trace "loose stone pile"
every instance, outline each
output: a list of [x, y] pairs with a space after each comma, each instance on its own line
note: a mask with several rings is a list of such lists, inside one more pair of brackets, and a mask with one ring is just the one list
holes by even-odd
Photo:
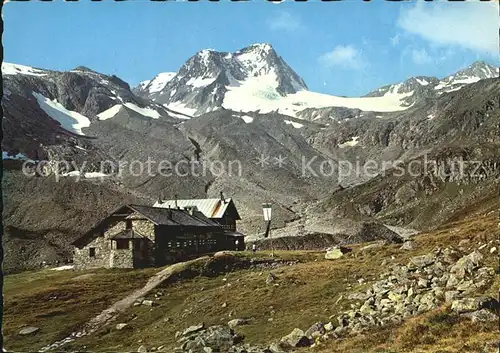
[[173, 351], [179, 353], [213, 353], [217, 352], [238, 353], [282, 353], [283, 351], [276, 344], [269, 347], [261, 346], [252, 346], [247, 344], [243, 344], [244, 337], [237, 334], [230, 326], [224, 325], [219, 325], [207, 327], [202, 323], [201, 324], [189, 327], [182, 332], [177, 332], [176, 337], [181, 345]]
[[434, 309], [444, 303], [450, 303], [452, 311], [477, 321], [487, 321], [498, 320], [499, 304], [497, 300], [489, 297], [475, 297], [474, 293], [479, 293], [490, 286], [494, 278], [495, 270], [489, 267], [482, 267], [483, 254], [476, 250], [465, 256], [457, 250], [447, 248], [443, 250], [437, 249], [432, 253], [411, 258], [407, 265], [395, 265], [387, 272], [381, 275], [381, 279], [373, 284], [364, 292], [350, 294], [349, 299], [359, 301], [352, 308], [336, 318], [337, 324], [331, 322], [327, 324], [317, 323], [305, 332], [297, 328], [289, 335], [282, 338], [281, 347], [294, 347], [314, 345], [326, 340], [339, 338], [348, 334], [356, 334], [377, 326], [381, 326], [391, 323], [400, 323], [406, 318]]

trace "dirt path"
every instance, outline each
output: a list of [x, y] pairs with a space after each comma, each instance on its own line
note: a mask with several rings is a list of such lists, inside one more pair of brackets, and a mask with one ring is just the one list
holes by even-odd
[[114, 304], [86, 323], [78, 332], [74, 332], [69, 336], [59, 341], [57, 341], [40, 349], [40, 352], [44, 352], [62, 347], [64, 345], [73, 341], [78, 338], [89, 335], [95, 332], [99, 329], [115, 320], [119, 314], [124, 312], [136, 302], [138, 298], [146, 296], [148, 293], [166, 280], [190, 266], [198, 262], [203, 262], [209, 259], [208, 255], [192, 260], [174, 264], [163, 269], [150, 278], [144, 287], [140, 288]]

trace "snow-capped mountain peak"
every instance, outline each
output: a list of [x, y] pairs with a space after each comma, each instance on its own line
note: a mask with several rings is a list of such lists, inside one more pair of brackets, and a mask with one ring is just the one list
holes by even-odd
[[3, 62], [1, 68], [3, 76], [4, 75], [16, 75], [20, 74], [23, 75], [40, 76], [44, 76], [47, 74], [44, 70], [38, 69], [28, 66], [16, 64], [5, 62]]
[[251, 90], [253, 94], [278, 97], [308, 89], [305, 82], [297, 75], [275, 51], [269, 43], [257, 43], [241, 49], [235, 52], [220, 52], [210, 49], [201, 50], [186, 61], [179, 71], [165, 86], [162, 90], [155, 92], [145, 92], [144, 88], [152, 83], [146, 82], [134, 90], [137, 94], [152, 99], [171, 108], [191, 115], [195, 115], [222, 107], [226, 93], [231, 90], [238, 89]]
[[[483, 62], [477, 62], [458, 72], [442, 79], [426, 76], [415, 76], [401, 82], [384, 86], [361, 98], [349, 98], [309, 92], [306, 84], [276, 52], [269, 43], [257, 43], [233, 52], [221, 52], [211, 49], [205, 49], [198, 52], [186, 61], [177, 74], [167, 80], [159, 80], [160, 74], [152, 80], [141, 83], [134, 91], [138, 95], [150, 99], [170, 109], [190, 116], [194, 116], [223, 108], [239, 111], [258, 111], [263, 112], [278, 111], [283, 114], [295, 116], [302, 110], [313, 108], [336, 107], [354, 108], [366, 111], [388, 112], [407, 109], [422, 99], [436, 97], [442, 94], [460, 89], [466, 85], [487, 78], [498, 77], [498, 68]], [[151, 89], [153, 83], [158, 80], [162, 83]]]
[[405, 94], [412, 93], [416, 90], [418, 90], [429, 85], [436, 85], [439, 81], [436, 77], [420, 76], [415, 76], [417, 77], [412, 77], [401, 83], [387, 85], [380, 88], [368, 94], [367, 96], [372, 97], [381, 97], [386, 95], [395, 94]]
[[464, 69], [460, 70], [454, 74], [446, 77], [434, 88], [439, 91], [448, 92], [457, 90], [461, 88], [465, 85], [473, 83], [483, 79], [494, 78], [498, 78], [499, 74], [499, 68], [488, 64], [483, 61], [477, 61], [472, 64], [468, 67]]
[[376, 90], [369, 93], [366, 97], [382, 97], [397, 94], [406, 94], [409, 96], [403, 99], [406, 106], [410, 106], [420, 99], [427, 97], [435, 97], [442, 94], [458, 90], [469, 84], [485, 79], [494, 78], [499, 76], [499, 69], [482, 61], [477, 61], [466, 68], [459, 71], [440, 80], [439, 78], [422, 76], [413, 77], [403, 82], [384, 86]]
[[164, 72], [158, 74], [151, 80], [142, 81], [134, 90], [136, 93], [141, 95], [144, 92], [148, 94], [152, 94], [161, 91], [167, 84], [176, 74], [175, 72]]

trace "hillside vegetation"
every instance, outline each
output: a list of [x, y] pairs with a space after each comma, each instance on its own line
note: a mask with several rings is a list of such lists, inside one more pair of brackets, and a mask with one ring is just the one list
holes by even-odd
[[[154, 301], [154, 306], [134, 305], [112, 322], [91, 335], [78, 338], [58, 350], [120, 351], [137, 350], [141, 345], [151, 350], [171, 351], [178, 346], [176, 332], [201, 322], [206, 326], [223, 325], [233, 319], [248, 319], [248, 324], [234, 328], [237, 333], [244, 336], [245, 344], [266, 344], [276, 342], [296, 328], [306, 329], [317, 322], [336, 322], [336, 318], [358, 301], [351, 294], [367, 289], [395, 264], [405, 264], [413, 257], [440, 249], [453, 248], [465, 255], [484, 245], [479, 251], [483, 255], [484, 266], [494, 267], [498, 274], [498, 253], [490, 253], [490, 248], [499, 247], [499, 235], [495, 214], [489, 214], [469, 220], [447, 224], [435, 231], [415, 236], [413, 250], [402, 250], [400, 244], [381, 245], [377, 243], [352, 245], [353, 251], [336, 260], [324, 260], [324, 253], [301, 251], [277, 251], [272, 262], [259, 260], [270, 259], [270, 252], [241, 253], [218, 260], [214, 258], [206, 263], [185, 269], [153, 290], [145, 299]], [[36, 350], [70, 335], [103, 310], [145, 284], [158, 269], [136, 270], [51, 271], [47, 270], [5, 276], [5, 290], [4, 335], [6, 349], [18, 351]], [[440, 304], [437, 308], [407, 319], [400, 324], [385, 325], [360, 333], [325, 341], [305, 350], [325, 352], [476, 352], [497, 341], [498, 324], [490, 322], [475, 322], [453, 313], [448, 304]], [[470, 294], [496, 297], [500, 288], [500, 282], [497, 275], [489, 286]], [[41, 328], [35, 335], [21, 336], [17, 333], [26, 325]], [[116, 329], [118, 323], [127, 323], [126, 329]]]

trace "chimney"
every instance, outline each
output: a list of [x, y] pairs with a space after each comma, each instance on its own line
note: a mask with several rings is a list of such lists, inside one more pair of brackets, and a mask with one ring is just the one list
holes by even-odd
[[220, 193], [220, 198], [222, 202], [225, 202], [225, 200], [222, 190]]
[[174, 195], [175, 201], [175, 208], [179, 209], [178, 202], [177, 203], [178, 195], [176, 194]]

